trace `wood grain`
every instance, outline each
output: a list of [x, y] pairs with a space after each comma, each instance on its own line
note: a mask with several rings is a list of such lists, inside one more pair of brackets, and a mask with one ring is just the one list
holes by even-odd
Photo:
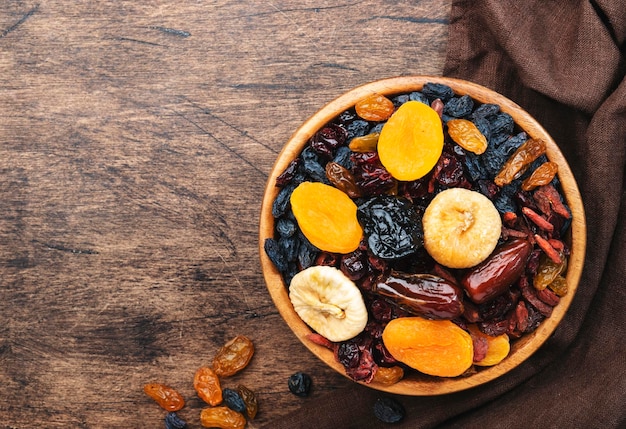
[[194, 2], [132, 1], [75, 2], [60, 0], [39, 3], [17, 0], [0, 4], [0, 396], [0, 427], [15, 428], [160, 427], [164, 413], [141, 391], [145, 382], [162, 381], [180, 390], [189, 403], [179, 414], [197, 428], [201, 403], [193, 391], [192, 378], [197, 367], [209, 363], [219, 346], [238, 333], [250, 336], [257, 351], [248, 369], [222, 383], [231, 387], [242, 382], [259, 394], [259, 416], [248, 427], [258, 427], [298, 407], [302, 400], [287, 392], [286, 377], [300, 369], [314, 376], [314, 397], [350, 383], [307, 351], [282, 320], [265, 287], [258, 256], [258, 220], [265, 183], [279, 151], [298, 126], [316, 110], [349, 88], [387, 76], [442, 73], [450, 1], [395, 2], [353, 1]]

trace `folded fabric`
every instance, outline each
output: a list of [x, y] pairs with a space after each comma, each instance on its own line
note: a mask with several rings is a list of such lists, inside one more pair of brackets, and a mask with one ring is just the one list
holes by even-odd
[[[406, 407], [406, 418], [392, 427], [405, 428], [511, 428], [532, 427], [609, 428], [626, 427], [626, 200], [625, 196], [626, 134], [626, 90], [625, 71], [626, 9], [620, 1], [531, 1], [465, 0], [452, 3], [447, 58], [443, 74], [476, 82], [504, 94], [532, 114], [551, 134], [568, 161], [579, 184], [587, 215], [588, 241], [586, 263], [576, 296], [566, 316], [554, 334], [535, 355], [501, 378], [473, 389], [448, 395], [429, 397], [396, 397]], [[350, 388], [336, 391], [318, 400], [305, 403], [301, 409], [271, 424], [271, 428], [365, 428], [390, 427], [374, 419], [371, 409], [375, 400], [384, 394], [356, 384]]]

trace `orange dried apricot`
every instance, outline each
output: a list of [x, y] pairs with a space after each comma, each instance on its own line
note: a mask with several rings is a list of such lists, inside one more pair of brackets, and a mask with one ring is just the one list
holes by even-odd
[[488, 144], [485, 136], [480, 131], [473, 122], [465, 119], [452, 119], [447, 122], [448, 132], [453, 141], [466, 150], [479, 155], [485, 152]]
[[443, 127], [439, 115], [430, 107], [418, 101], [408, 101], [399, 107], [384, 125], [380, 133], [377, 147], [380, 160], [383, 165], [394, 178], [404, 181], [416, 180], [426, 175], [436, 164], [442, 153], [444, 141]]
[[383, 343], [393, 357], [399, 361], [425, 374], [443, 377], [454, 377], [462, 374], [471, 367], [473, 359], [473, 343], [470, 334], [449, 320], [431, 320], [418, 317], [401, 317], [390, 321], [385, 328], [382, 335]]
[[496, 336], [491, 336], [484, 333], [475, 325], [472, 324], [467, 326], [472, 335], [474, 335], [480, 338], [484, 338], [487, 342], [488, 346], [486, 356], [478, 362], [474, 362], [475, 365], [480, 366], [492, 366], [497, 364], [507, 357], [510, 351], [510, 342], [507, 334], [503, 334]]
[[332, 186], [317, 182], [304, 182], [296, 187], [290, 198], [293, 213], [302, 232], [311, 243], [321, 250], [334, 253], [348, 253], [356, 250], [360, 243], [363, 232], [357, 218], [357, 206], [344, 192]]
[[384, 96], [379, 94], [372, 94], [359, 101], [355, 104], [355, 110], [358, 116], [368, 121], [376, 121], [378, 122], [386, 120], [391, 116], [394, 111], [395, 107], [391, 100]]

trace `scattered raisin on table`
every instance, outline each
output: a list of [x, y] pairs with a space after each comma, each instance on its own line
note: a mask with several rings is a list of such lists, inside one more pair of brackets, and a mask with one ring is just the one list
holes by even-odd
[[151, 383], [145, 385], [143, 389], [146, 394], [153, 399], [163, 408], [168, 411], [177, 411], [183, 408], [185, 401], [181, 394], [174, 389], [161, 383]]
[[377, 399], [375, 403], [373, 408], [374, 414], [379, 420], [385, 423], [396, 423], [403, 419], [405, 415], [405, 410], [401, 403], [394, 399], [388, 396], [384, 396]]
[[168, 429], [185, 429], [187, 426], [186, 422], [179, 417], [175, 412], [171, 412], [166, 415], [165, 420], [165, 428]]
[[310, 392], [312, 381], [311, 377], [307, 374], [302, 372], [296, 372], [289, 377], [288, 382], [288, 386], [290, 391], [297, 396], [304, 397], [308, 396]]
[[222, 393], [223, 395], [223, 400], [224, 404], [231, 409], [240, 413], [246, 413], [246, 405], [242, 398], [237, 391], [229, 388], [224, 388]]
[[214, 406], [219, 404], [223, 401], [221, 384], [217, 374], [209, 367], [201, 367], [196, 372], [194, 378], [194, 388], [201, 399], [207, 403]]
[[236, 337], [226, 343], [217, 353], [213, 361], [213, 369], [218, 376], [230, 376], [235, 374], [247, 366], [251, 359], [254, 353], [254, 345], [245, 335], [237, 335]]
[[233, 429], [243, 429], [247, 424], [245, 417], [241, 414], [225, 406], [214, 407], [206, 408], [201, 411], [200, 418], [201, 425], [208, 428]]
[[258, 411], [258, 401], [255, 393], [244, 385], [241, 384], [237, 386], [237, 391], [242, 399], [246, 407], [246, 412], [249, 419], [254, 419]]

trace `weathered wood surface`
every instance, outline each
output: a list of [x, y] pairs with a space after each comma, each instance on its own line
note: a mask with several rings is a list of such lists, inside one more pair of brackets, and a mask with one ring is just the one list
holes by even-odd
[[346, 90], [369, 81], [397, 75], [442, 73], [450, 1], [392, 2], [311, 1], [233, 2], [100, 1], [78, 2], [57, 0], [48, 2], [4, 1], [0, 6], [0, 393], [0, 427], [18, 428], [162, 427], [164, 412], [142, 393], [143, 384], [154, 381], [170, 384], [186, 396], [188, 404], [179, 414], [197, 428], [202, 403], [195, 395], [191, 381], [196, 368], [209, 363], [220, 345], [238, 333], [248, 335], [256, 345], [256, 354], [247, 370], [223, 382], [226, 388], [242, 383], [259, 393], [260, 412], [249, 427], [257, 427], [298, 407], [302, 400], [289, 393], [285, 381], [294, 371], [303, 370], [314, 376], [314, 398], [351, 382], [318, 361], [294, 336], [278, 314], [263, 283], [258, 256], [258, 218], [265, 181], [279, 151], [294, 130], [317, 109]]

